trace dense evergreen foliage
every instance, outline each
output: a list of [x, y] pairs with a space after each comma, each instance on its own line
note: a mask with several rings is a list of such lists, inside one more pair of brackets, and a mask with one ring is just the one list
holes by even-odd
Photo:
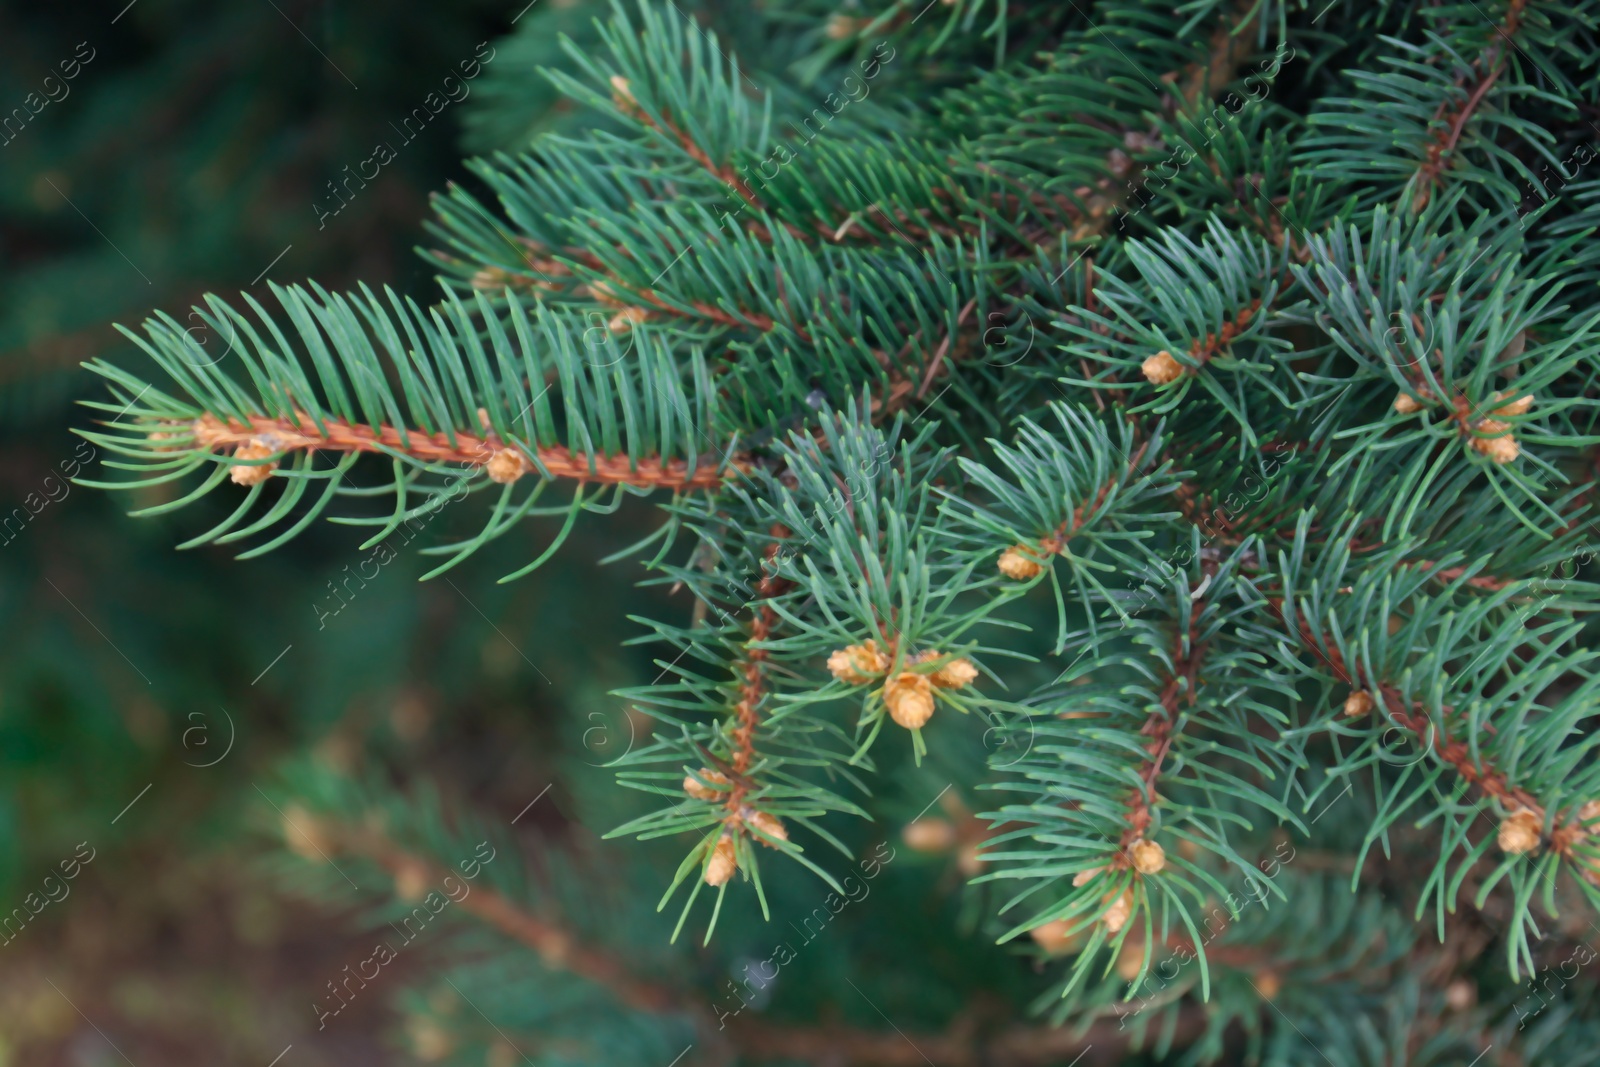
[[[1062, 1063], [1142, 1057], [1184, 1063], [1583, 1063], [1599, 1057], [1591, 942], [1600, 894], [1592, 501], [1596, 483], [1600, 183], [1587, 169], [1600, 110], [1595, 4], [1227, 0], [1039, 5], [998, 0], [701, 10], [642, 0], [555, 48], [543, 11], [501, 47], [473, 137], [517, 136], [540, 107], [563, 116], [515, 154], [491, 153], [434, 201], [431, 297], [297, 283], [194, 307], [220, 358], [175, 311], [125, 331], [147, 358], [94, 360], [110, 387], [82, 435], [106, 461], [89, 484], [139, 492], [143, 514], [202, 511], [182, 542], [267, 554], [323, 519], [362, 530], [361, 557], [313, 608], [324, 624], [393, 560], [420, 552], [444, 583], [482, 551], [512, 556], [503, 581], [597, 557], [640, 575], [650, 616], [612, 619], [612, 642], [647, 645], [660, 674], [615, 694], [632, 732], [606, 783], [575, 775], [581, 823], [643, 843], [599, 845], [558, 833], [536, 849], [462, 806], [313, 759], [284, 769], [272, 794], [284, 884], [347, 904], [359, 884], [384, 949], [333, 978], [316, 1014], [322, 1028], [435, 918], [461, 927], [448, 970], [422, 974], [407, 1003], [416, 1055], [450, 1063]], [[471, 531], [409, 548], [442, 514]], [[537, 669], [540, 630], [507, 638]]]

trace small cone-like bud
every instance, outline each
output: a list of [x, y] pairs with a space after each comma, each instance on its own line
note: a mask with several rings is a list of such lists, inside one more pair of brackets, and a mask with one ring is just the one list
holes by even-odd
[[608, 80], [612, 90], [612, 100], [616, 107], [626, 114], [636, 114], [639, 110], [637, 100], [631, 90], [630, 82], [620, 75], [614, 75]]
[[934, 700], [931, 683], [928, 676], [912, 672], [903, 672], [887, 682], [884, 688], [884, 701], [891, 718], [898, 724], [907, 729], [917, 729], [926, 724], [934, 712]]
[[326, 861], [336, 846], [332, 836], [316, 816], [299, 804], [289, 804], [283, 812], [282, 829], [286, 846], [295, 853], [308, 860]]
[[1141, 365], [1141, 370], [1148, 381], [1155, 385], [1163, 385], [1175, 381], [1184, 374], [1185, 367], [1168, 352], [1163, 350], [1145, 359]]
[[966, 658], [956, 658], [932, 673], [930, 679], [933, 685], [944, 688], [960, 688], [972, 683], [979, 676], [976, 667]]
[[1517, 459], [1520, 454], [1520, 446], [1517, 440], [1510, 435], [1500, 437], [1475, 441], [1475, 446], [1494, 463], [1501, 465], [1509, 464]]
[[1161, 872], [1165, 866], [1165, 854], [1162, 846], [1155, 842], [1141, 838], [1130, 845], [1129, 852], [1133, 867], [1143, 875], [1153, 875]]
[[722, 886], [732, 878], [737, 868], [736, 852], [732, 838], [725, 833], [718, 837], [704, 875], [705, 883], [714, 887]]
[[1474, 1005], [1477, 999], [1476, 990], [1472, 982], [1464, 978], [1458, 978], [1447, 986], [1445, 993], [1445, 1000], [1447, 1005], [1451, 1010], [1459, 1012], [1468, 1010]]
[[856, 34], [862, 27], [872, 20], [852, 17], [841, 13], [834, 13], [829, 18], [825, 27], [825, 33], [831, 40], [844, 40]]
[[1004, 550], [998, 561], [998, 568], [1006, 577], [1019, 581], [1030, 579], [1041, 573], [1044, 568], [1042, 563], [1032, 555], [1026, 547], [1020, 544]]
[[1541, 842], [1540, 833], [1541, 821], [1535, 813], [1526, 809], [1520, 809], [1506, 818], [1501, 824], [1498, 831], [1497, 840], [1499, 847], [1508, 854], [1522, 854], [1535, 850]]
[[[1530, 395], [1524, 395], [1513, 399], [1494, 410], [1494, 415], [1501, 417], [1515, 417], [1526, 413], [1532, 407], [1534, 398]], [[1505, 399], [1509, 394], [1497, 394], [1497, 399]]]
[[727, 776], [716, 770], [701, 768], [698, 772], [698, 779], [691, 775], [684, 778], [682, 785], [683, 791], [691, 797], [702, 800], [718, 800], [725, 796], [724, 792], [711, 786], [727, 786], [731, 784]]
[[1401, 414], [1410, 414], [1420, 410], [1422, 406], [1421, 402], [1410, 394], [1402, 390], [1397, 394], [1393, 404], [1393, 410]]
[[1281, 979], [1272, 971], [1262, 971], [1255, 976], [1254, 983], [1259, 993], [1263, 999], [1270, 1001], [1275, 999], [1281, 990], [1282, 986]]
[[518, 480], [531, 469], [525, 458], [519, 451], [512, 449], [500, 449], [493, 453], [484, 466], [491, 480], [501, 484], [510, 484]]
[[1064, 919], [1055, 919], [1040, 925], [1029, 932], [1031, 938], [1048, 954], [1053, 956], [1071, 953], [1081, 940], [1080, 936], [1072, 931], [1072, 923]]
[[1371, 694], [1364, 690], [1357, 690], [1348, 695], [1343, 706], [1344, 715], [1351, 718], [1357, 718], [1369, 714], [1375, 706], [1375, 702]]
[[196, 444], [207, 449], [214, 449], [219, 445], [228, 431], [214, 420], [207, 417], [203, 417], [194, 421], [191, 427], [191, 434]]
[[498, 267], [490, 265], [482, 268], [475, 273], [471, 279], [470, 284], [475, 290], [490, 291], [497, 291], [507, 287], [513, 277], [509, 273]]
[[1510, 431], [1509, 425], [1494, 419], [1484, 419], [1477, 424], [1476, 429], [1481, 434], [1496, 434], [1500, 436], [1475, 436], [1472, 440], [1473, 447], [1497, 464], [1506, 464], [1515, 460], [1520, 453], [1520, 446]]
[[958, 839], [955, 826], [947, 820], [936, 817], [925, 817], [914, 821], [903, 828], [902, 837], [905, 844], [914, 851], [928, 853], [944, 852], [954, 847]]
[[408, 902], [421, 901], [426, 895], [429, 888], [429, 871], [425, 864], [406, 857], [398, 865], [394, 873], [394, 890], [397, 897]]
[[1073, 887], [1080, 887], [1085, 884], [1101, 872], [1102, 868], [1097, 867], [1079, 871], [1074, 877], [1072, 883]]
[[1108, 932], [1114, 934], [1119, 932], [1126, 924], [1132, 914], [1133, 906], [1133, 895], [1131, 889], [1125, 889], [1113, 901], [1102, 917], [1103, 922]]
[[1123, 945], [1118, 955], [1115, 965], [1116, 972], [1124, 981], [1131, 981], [1137, 977], [1143, 965], [1145, 952], [1143, 942], [1130, 937]]
[[634, 306], [630, 306], [623, 309], [609, 319], [607, 323], [607, 329], [613, 333], [628, 333], [635, 324], [642, 323], [648, 320], [650, 316], [646, 309]]
[[779, 818], [766, 812], [752, 811], [744, 815], [744, 820], [747, 825], [776, 840], [788, 841], [788, 834], [786, 828]]
[[417, 1058], [425, 1062], [435, 1062], [447, 1058], [455, 1048], [449, 1033], [432, 1019], [422, 1016], [413, 1016], [407, 1027], [408, 1033], [413, 1051]]
[[970, 843], [961, 848], [957, 858], [957, 868], [961, 875], [967, 878], [972, 878], [982, 872], [986, 859], [981, 851], [982, 841]]
[[[253, 486], [261, 483], [271, 477], [277, 466], [276, 462], [262, 464], [234, 466], [230, 472], [230, 479], [238, 485]], [[259, 460], [272, 456], [277, 450], [261, 438], [253, 438], [234, 451], [234, 458], [241, 460]]]
[[869, 639], [862, 644], [849, 646], [831, 653], [827, 665], [834, 677], [853, 685], [865, 685], [888, 669], [890, 663], [888, 658], [878, 647], [874, 640]]

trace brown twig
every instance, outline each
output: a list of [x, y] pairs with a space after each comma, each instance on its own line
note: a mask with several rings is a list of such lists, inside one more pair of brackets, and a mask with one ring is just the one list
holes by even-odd
[[[605, 988], [620, 1002], [634, 1008], [657, 1013], [690, 1007], [680, 988], [642, 980], [632, 972], [623, 958], [586, 945], [555, 921], [536, 917], [488, 886], [473, 886], [461, 899], [451, 898], [459, 907], [533, 950], [549, 970], [577, 975]], [[421, 878], [424, 884], [437, 884], [456, 872], [403, 850], [369, 827], [336, 832], [332, 840], [344, 849], [368, 857], [399, 880]]]
[[1262, 302], [1258, 297], [1244, 307], [1232, 321], [1225, 321], [1219, 332], [1207, 334], [1204, 339], [1197, 339], [1192, 343], [1188, 354], [1199, 364], [1203, 365], [1222, 353], [1248, 325], [1252, 319], [1262, 306]]
[[[1109, 494], [1122, 480], [1122, 476], [1114, 476], [1101, 484], [1093, 498], [1079, 503], [1070, 515], [1060, 523], [1053, 533], [1039, 542], [1040, 551], [1047, 555], [1054, 555], [1064, 549], [1072, 537], [1083, 528], [1089, 516], [1102, 505]], [[1149, 445], [1147, 440], [1129, 458], [1126, 471], [1129, 476], [1137, 470], [1142, 462]]]
[[[733, 784], [724, 803], [727, 811], [726, 822], [734, 830], [743, 825], [742, 808], [750, 785], [745, 776], [755, 758], [755, 734], [760, 722], [760, 706], [765, 695], [765, 664], [769, 654], [760, 644], [768, 639], [778, 615], [766, 601], [788, 589], [792, 583], [768, 572], [756, 586], [757, 598], [762, 602], [755, 606], [748, 640], [745, 645], [739, 700], [735, 707], [736, 726], [733, 732], [733, 751], [731, 761]], [[790, 531], [781, 525], [774, 525], [770, 531], [773, 538], [764, 554], [766, 564], [773, 565]]]
[[[709, 993], [702, 1001], [691, 984], [655, 981], [637, 976], [627, 955], [587, 944], [552, 915], [534, 915], [512, 899], [479, 884], [459, 898], [450, 897], [460, 909], [532, 950], [549, 971], [578, 976], [603, 988], [621, 1004], [655, 1014], [682, 1014], [694, 1022], [714, 1058], [718, 1051], [750, 1059], [781, 1059], [853, 1067], [920, 1067], [925, 1055], [945, 1067], [1040, 1067], [1087, 1053], [1083, 1063], [1115, 1064], [1133, 1034], [1114, 1018], [1095, 1023], [1082, 1035], [1071, 1028], [999, 1020], [985, 1029], [977, 1016], [969, 1012], [944, 1031], [869, 1030], [841, 1025], [801, 1026], [770, 1022], [752, 1013], [719, 1019]], [[325, 825], [311, 828], [326, 838], [330, 851], [354, 853], [374, 861], [397, 880], [436, 884], [455, 872], [403, 849], [367, 825], [355, 830]], [[1201, 1005], [1182, 1008], [1177, 1021], [1180, 1042], [1194, 1039], [1207, 1025]]]
[[1149, 714], [1139, 734], [1150, 738], [1145, 747], [1148, 759], [1140, 774], [1141, 785], [1129, 795], [1127, 826], [1122, 832], [1118, 855], [1112, 862], [1112, 866], [1124, 868], [1130, 865], [1129, 847], [1144, 835], [1153, 820], [1153, 811], [1156, 801], [1156, 784], [1175, 737], [1180, 699], [1186, 698], [1191, 707], [1197, 699], [1198, 672], [1205, 653], [1205, 645], [1197, 639], [1195, 629], [1196, 603], [1191, 599], [1186, 607], [1186, 619], [1174, 639], [1173, 670], [1159, 698], [1159, 707]]
[[[323, 418], [321, 431], [310, 415], [297, 411], [291, 419], [254, 415], [246, 423], [234, 418], [225, 423], [214, 415], [203, 415], [192, 424], [194, 442], [210, 451], [230, 450], [259, 439], [278, 451], [400, 452], [422, 461], [485, 465], [496, 455], [513, 449], [492, 436], [457, 431], [452, 439], [444, 433], [426, 434], [385, 425], [377, 429], [339, 419]], [[590, 455], [570, 452], [565, 446], [537, 447], [534, 457], [551, 478], [680, 490], [718, 488], [730, 478], [729, 470], [749, 471], [749, 460], [741, 455], [729, 457], [726, 468], [697, 464], [692, 470], [684, 460], [641, 457]], [[166, 433], [181, 431], [184, 426], [172, 426]], [[514, 451], [528, 461], [520, 449]]]
[[1481, 73], [1462, 105], [1453, 112], [1442, 104], [1434, 121], [1447, 123], [1444, 128], [1427, 147], [1424, 161], [1417, 173], [1418, 192], [1413, 202], [1413, 210], [1420, 212], [1429, 203], [1434, 188], [1453, 161], [1455, 151], [1468, 121], [1474, 116], [1482, 101], [1504, 70], [1507, 45], [1511, 45], [1511, 36], [1519, 30], [1526, 0], [1511, 0], [1503, 25], [1494, 28], [1501, 39], [1488, 46], [1470, 68]]

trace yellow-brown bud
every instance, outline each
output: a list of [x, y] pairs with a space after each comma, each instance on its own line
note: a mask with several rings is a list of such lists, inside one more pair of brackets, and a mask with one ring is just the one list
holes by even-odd
[[1082, 941], [1081, 932], [1073, 932], [1072, 923], [1065, 919], [1055, 919], [1029, 930], [1030, 937], [1048, 954], [1054, 956], [1066, 954], [1075, 950]]
[[[233, 482], [240, 485], [253, 486], [261, 483], [271, 477], [277, 466], [276, 461], [261, 464], [232, 466], [230, 477]], [[260, 460], [274, 455], [277, 449], [260, 437], [252, 438], [234, 452], [234, 458], [240, 460]]]
[[1445, 1003], [1453, 1011], [1459, 1012], [1469, 1010], [1476, 1002], [1477, 998], [1476, 987], [1469, 979], [1459, 978], [1447, 985], [1445, 992]]
[[964, 658], [955, 658], [932, 673], [930, 679], [933, 685], [943, 688], [960, 688], [970, 684], [978, 678], [978, 671], [970, 661]]
[[[1110, 906], [1102, 916], [1102, 920], [1108, 932], [1114, 934], [1121, 931], [1132, 915], [1134, 899], [1131, 889], [1124, 889], [1120, 895], [1116, 895]], [[1109, 895], [1106, 899], [1110, 900]]]
[[1097, 867], [1081, 870], [1075, 875], [1072, 881], [1073, 887], [1080, 887], [1088, 882], [1101, 872], [1102, 868]]
[[1498, 831], [1497, 842], [1502, 851], [1514, 855], [1527, 853], [1537, 848], [1540, 843], [1541, 820], [1537, 814], [1526, 809], [1519, 809], [1507, 817], [1501, 824]]
[[870, 23], [870, 19], [857, 18], [840, 13], [834, 13], [829, 18], [825, 26], [825, 33], [831, 40], [844, 40], [856, 34], [866, 25]]
[[936, 817], [924, 817], [914, 821], [903, 828], [902, 837], [905, 844], [914, 851], [928, 853], [944, 852], [954, 847], [958, 838], [955, 826], [947, 820]]
[[[1494, 414], [1500, 417], [1514, 417], [1524, 414], [1531, 409], [1534, 399], [1531, 394], [1515, 398], [1495, 409]], [[1506, 393], [1497, 394], [1497, 400], [1504, 400], [1511, 395]]]
[[1129, 848], [1130, 859], [1134, 868], [1143, 875], [1153, 875], [1161, 872], [1165, 866], [1165, 854], [1162, 846], [1155, 842], [1141, 838], [1135, 841]]
[[737, 868], [736, 850], [732, 838], [724, 832], [717, 840], [704, 873], [705, 884], [716, 887], [726, 884], [733, 876]]
[[874, 640], [869, 639], [864, 643], [847, 647], [833, 652], [828, 659], [827, 666], [834, 677], [853, 685], [865, 685], [887, 670], [890, 665], [889, 659], [878, 647]]
[[[781, 841], [788, 841], [787, 829], [779, 818], [766, 812], [756, 811], [748, 811], [743, 814], [743, 819], [746, 825], [759, 832], [771, 838]], [[762, 843], [774, 847], [768, 842], [764, 841]]]
[[491, 265], [479, 269], [472, 277], [470, 283], [474, 289], [482, 291], [497, 291], [508, 287], [512, 280], [512, 275], [501, 268]]
[[1472, 443], [1474, 448], [1497, 464], [1506, 464], [1515, 460], [1520, 453], [1520, 446], [1515, 437], [1511, 434], [1509, 425], [1494, 419], [1483, 419], [1474, 427], [1479, 434], [1499, 436], [1473, 436]]
[[642, 323], [650, 319], [650, 314], [646, 309], [635, 306], [630, 306], [623, 309], [609, 319], [607, 323], [608, 330], [613, 333], [628, 333], [635, 324]]
[[614, 75], [608, 80], [612, 90], [612, 100], [615, 106], [625, 114], [636, 115], [639, 111], [637, 100], [631, 90], [630, 82], [620, 75]]
[[429, 888], [429, 870], [425, 864], [406, 856], [397, 866], [394, 872], [394, 892], [399, 899], [409, 902], [421, 901], [426, 895]]
[[1398, 392], [1393, 403], [1393, 411], [1402, 414], [1412, 414], [1421, 409], [1422, 405], [1419, 399], [1402, 390]]
[[1144, 967], [1145, 947], [1141, 940], [1130, 937], [1123, 944], [1115, 963], [1116, 974], [1126, 981], [1133, 981]]
[[413, 1052], [417, 1058], [425, 1062], [435, 1062], [447, 1058], [454, 1049], [454, 1044], [448, 1032], [435, 1021], [425, 1016], [414, 1016], [408, 1021], [407, 1030]]
[[1149, 382], [1158, 386], [1170, 383], [1181, 377], [1185, 371], [1184, 366], [1168, 352], [1163, 350], [1145, 359], [1141, 365], [1142, 372]]
[[501, 484], [508, 484], [516, 482], [532, 468], [520, 451], [513, 449], [500, 449], [493, 452], [485, 465], [486, 472], [491, 480]]
[[711, 801], [720, 799], [725, 795], [723, 791], [713, 786], [727, 787], [731, 784], [727, 776], [716, 770], [702, 768], [697, 771], [698, 779], [693, 775], [685, 776], [681, 787], [687, 795], [696, 799]]
[[1261, 971], [1256, 974], [1254, 982], [1256, 988], [1262, 998], [1269, 1001], [1274, 1000], [1281, 990], [1282, 986], [1281, 980], [1276, 973], [1269, 971]]
[[1019, 581], [1031, 579], [1043, 571], [1043, 565], [1027, 547], [1019, 544], [1005, 550], [1001, 555], [998, 562], [998, 568], [1006, 577]]
[[317, 817], [301, 805], [291, 803], [282, 812], [282, 830], [286, 846], [293, 852], [305, 859], [326, 862], [336, 846], [333, 836]]
[[917, 729], [926, 724], [934, 712], [933, 688], [928, 676], [912, 672], [903, 672], [888, 681], [883, 690], [883, 698], [891, 718], [898, 724], [907, 729]]
[[1369, 714], [1375, 706], [1375, 702], [1371, 694], [1364, 690], [1356, 690], [1349, 694], [1344, 702], [1343, 709], [1344, 715], [1351, 718], [1357, 718]]

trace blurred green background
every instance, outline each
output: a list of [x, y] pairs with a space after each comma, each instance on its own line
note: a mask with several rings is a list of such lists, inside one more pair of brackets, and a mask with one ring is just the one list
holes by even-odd
[[[104, 388], [77, 364], [100, 353], [129, 365], [139, 354], [112, 329], [161, 308], [179, 320], [205, 291], [269, 298], [269, 284], [311, 278], [333, 289], [361, 280], [431, 297], [431, 271], [420, 255], [429, 193], [465, 176], [463, 152], [516, 147], [563, 112], [530, 74], [563, 28], [579, 32], [601, 4], [543, 0], [508, 39], [521, 4], [466, 0], [445, 4], [283, 0], [118, 0], [104, 5], [5, 4], [0, 10], [0, 397], [4, 413], [0, 532], [0, 914], [18, 916], [0, 935], [0, 1065], [267, 1064], [292, 1044], [282, 1067], [406, 1062], [381, 995], [355, 1003], [336, 1029], [311, 1039], [321, 981], [370, 947], [353, 922], [278, 893], [255, 861], [277, 820], [262, 790], [285, 759], [308, 757], [359, 773], [418, 777], [509, 820], [552, 779], [542, 760], [595, 765], [624, 746], [635, 728], [605, 692], [646, 672], [648, 649], [621, 661], [616, 642], [626, 614], [643, 606], [628, 573], [601, 573], [593, 560], [632, 539], [627, 522], [598, 525], [530, 580], [496, 586], [548, 533], [533, 526], [441, 580], [417, 585], [424, 561], [408, 549], [330, 616], [331, 588], [364, 559], [358, 533], [319, 523], [284, 549], [242, 564], [224, 546], [179, 553], [174, 546], [217, 521], [226, 502], [138, 520], [125, 511], [162, 502], [70, 486], [67, 476], [116, 477], [70, 429], [92, 417], [74, 402]], [[466, 95], [405, 142], [393, 129], [463, 64], [490, 56]], [[379, 140], [398, 146], [396, 156], [334, 216], [329, 185], [370, 157]], [[571, 788], [556, 789], [517, 829], [558, 831]], [[222, 359], [227, 347], [197, 326], [192, 336]], [[66, 883], [61, 863], [93, 855]], [[472, 517], [444, 515], [430, 537]]]

